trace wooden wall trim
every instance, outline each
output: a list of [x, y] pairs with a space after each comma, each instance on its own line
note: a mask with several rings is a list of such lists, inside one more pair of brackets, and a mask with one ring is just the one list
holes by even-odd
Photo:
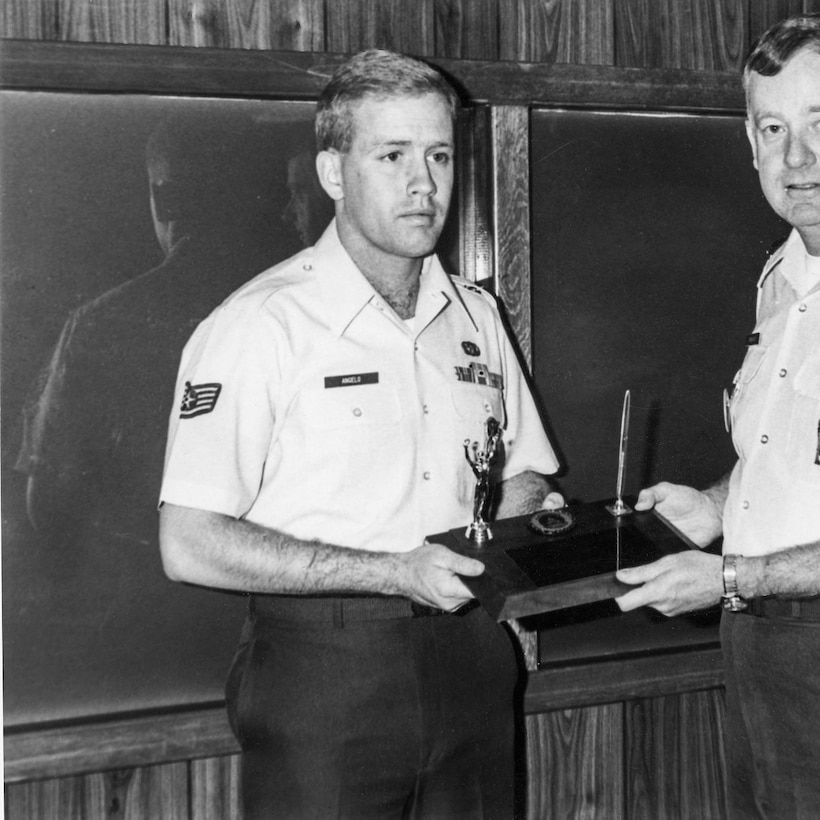
[[7, 783], [39, 778], [61, 777], [79, 773], [131, 767], [238, 753], [239, 747], [231, 731], [223, 703], [207, 707], [189, 711], [119, 718], [55, 727], [14, 730], [8, 730], [4, 736], [4, 778]]
[[[0, 50], [0, 82], [4, 87], [61, 90], [94, 90], [121, 93], [154, 93], [245, 96], [265, 98], [316, 99], [328, 76], [345, 55], [307, 52], [238, 50], [205, 48], [3, 40]], [[434, 59], [435, 63], [461, 86], [472, 101], [503, 105], [534, 105], [736, 113], [743, 110], [744, 101], [739, 77], [736, 73], [555, 64]]]
[[708, 648], [683, 652], [657, 653], [633, 658], [572, 664], [558, 668], [546, 668], [530, 673], [524, 699], [524, 711], [529, 714], [644, 698], [649, 698], [722, 687], [724, 683], [723, 660], [719, 645]]
[[[83, 724], [6, 731], [4, 739], [4, 778], [7, 783], [38, 779], [64, 777], [78, 774], [235, 754], [240, 750], [231, 731], [223, 704], [214, 704], [197, 710], [99, 720]], [[722, 661], [719, 647], [700, 650], [578, 664], [530, 672], [524, 699], [524, 712], [531, 714], [716, 688], [723, 685]]]

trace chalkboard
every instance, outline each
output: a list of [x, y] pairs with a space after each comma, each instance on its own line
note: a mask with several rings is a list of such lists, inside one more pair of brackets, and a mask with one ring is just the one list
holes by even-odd
[[[0, 93], [0, 224], [2, 476], [4, 723], [8, 729], [154, 710], [177, 709], [218, 702], [246, 612], [246, 596], [173, 583], [164, 576], [159, 555], [157, 506], [168, 422], [181, 350], [198, 323], [245, 281], [317, 240], [333, 216], [333, 203], [321, 189], [315, 174], [314, 102], [304, 100], [5, 90]], [[450, 219], [439, 250], [448, 266], [458, 269], [458, 219]]]
[[621, 410], [625, 389], [631, 389], [631, 422], [625, 491], [632, 493], [661, 479], [703, 487], [731, 469], [735, 455], [723, 422], [722, 398], [744, 356], [745, 337], [753, 328], [756, 284], [771, 245], [788, 234], [788, 227], [771, 212], [760, 190], [741, 116], [663, 115], [541, 109], [533, 112], [531, 120], [533, 292], [532, 341], [534, 379], [563, 462], [562, 486], [568, 496], [587, 502], [615, 495]]
[[4, 91], [0, 131], [2, 300], [2, 462], [4, 718], [7, 727], [219, 700], [246, 609], [245, 597], [171, 583], [163, 574], [157, 543], [157, 502], [167, 426], [180, 350], [198, 322], [240, 284], [314, 240], [332, 216], [330, 200], [319, 191], [312, 168], [312, 102]]

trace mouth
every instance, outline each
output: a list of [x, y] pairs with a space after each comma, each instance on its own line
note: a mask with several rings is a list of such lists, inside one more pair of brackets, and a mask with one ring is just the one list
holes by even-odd
[[429, 209], [420, 209], [402, 213], [400, 217], [416, 224], [429, 224], [436, 220], [436, 211]]
[[788, 191], [792, 191], [800, 193], [806, 192], [811, 193], [820, 190], [820, 182], [805, 182], [801, 183], [790, 183], [785, 186]]

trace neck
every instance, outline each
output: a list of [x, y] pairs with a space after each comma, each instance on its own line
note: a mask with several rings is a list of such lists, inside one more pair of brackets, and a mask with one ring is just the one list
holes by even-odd
[[391, 254], [375, 249], [364, 242], [358, 241], [357, 234], [349, 234], [344, 229], [343, 223], [337, 222], [341, 242], [355, 264], [374, 289], [392, 308], [401, 319], [409, 319], [415, 315], [423, 258], [409, 258]]

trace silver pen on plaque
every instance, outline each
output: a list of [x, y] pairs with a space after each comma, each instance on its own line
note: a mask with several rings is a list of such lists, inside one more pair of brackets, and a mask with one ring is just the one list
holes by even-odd
[[616, 516], [632, 513], [632, 509], [623, 502], [623, 493], [627, 452], [631, 402], [630, 391], [626, 390], [623, 403], [619, 449], [618, 471], [616, 489], [616, 498], [614, 504], [606, 506], [607, 511]]

